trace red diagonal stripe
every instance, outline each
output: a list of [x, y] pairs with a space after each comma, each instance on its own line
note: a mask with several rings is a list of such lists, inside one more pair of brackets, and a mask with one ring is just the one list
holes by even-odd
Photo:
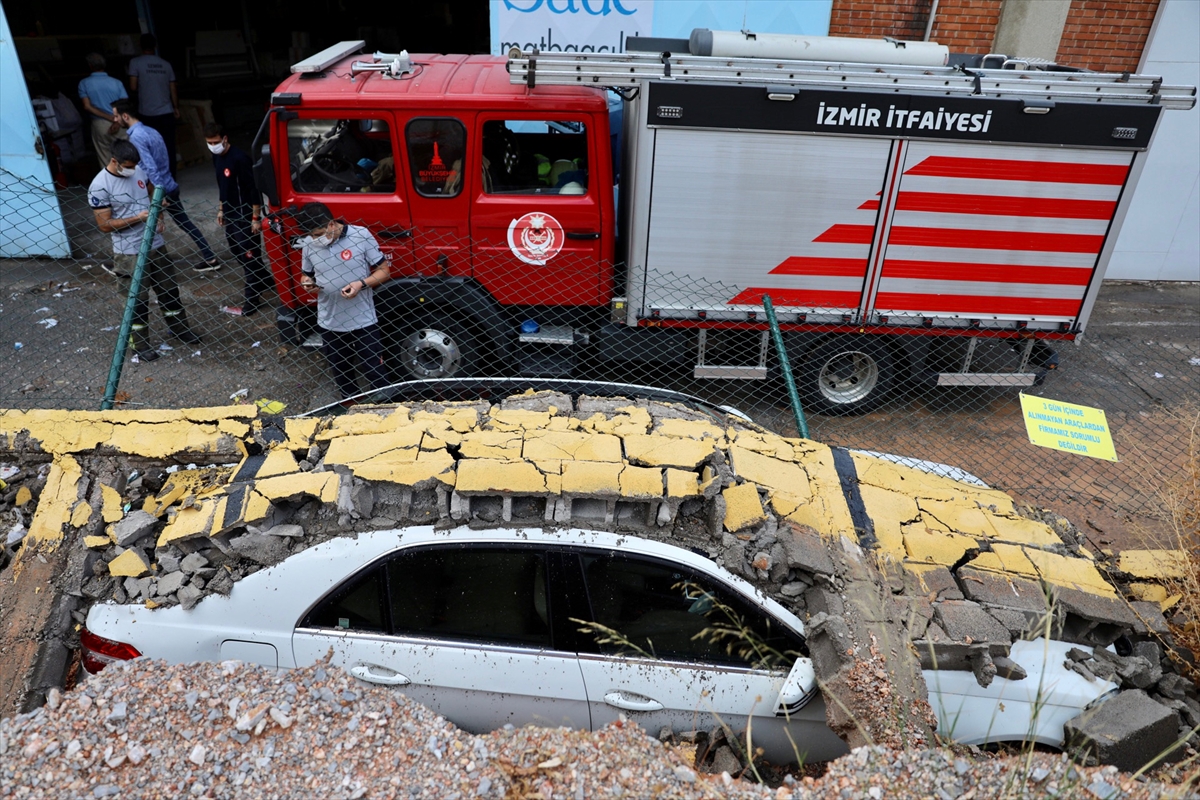
[[878, 210], [880, 206], [880, 201], [873, 199], [864, 202], [857, 208], [860, 210]]
[[957, 178], [1108, 185], [1123, 185], [1128, 169], [1127, 165], [1079, 164], [1056, 162], [974, 158], [939, 156], [929, 156], [904, 174]]
[[1094, 235], [975, 230], [944, 228], [893, 226], [890, 233], [888, 245], [907, 245], [931, 247], [1031, 251], [1098, 254], [1104, 240], [1104, 235]]
[[877, 295], [876, 308], [886, 310], [938, 313], [990, 314], [1073, 317], [1079, 312], [1082, 301], [1077, 299], [1033, 298], [881, 292]]
[[770, 295], [775, 306], [798, 306], [818, 308], [850, 308], [857, 307], [861, 294], [856, 291], [851, 292], [841, 291], [798, 289], [751, 288], [741, 292], [727, 303], [729, 304], [748, 305], [762, 305], [762, 295]]
[[884, 262], [884, 278], [902, 278], [936, 280], [1083, 286], [1087, 285], [1092, 275], [1091, 268], [1054, 267], [1050, 266], [1018, 266], [999, 264], [983, 264], [964, 262], [942, 262], [919, 260], [895, 260], [889, 259]]
[[1032, 198], [926, 192], [902, 192], [898, 199], [896, 210], [909, 211], [1050, 218], [1107, 220], [1111, 219], [1116, 205], [1115, 201]]
[[772, 274], [825, 276], [846, 277], [861, 277], [865, 274], [867, 263], [866, 259], [829, 258], [804, 257], [790, 256], [769, 272]]
[[835, 224], [823, 232], [813, 240], [814, 242], [827, 243], [870, 244], [873, 238], [874, 225]]

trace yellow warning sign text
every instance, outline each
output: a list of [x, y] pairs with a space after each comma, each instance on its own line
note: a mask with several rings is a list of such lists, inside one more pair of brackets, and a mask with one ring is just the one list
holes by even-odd
[[1111, 461], [1118, 461], [1105, 413], [1100, 409], [1039, 397], [1021, 394], [1021, 406], [1029, 439], [1033, 444], [1053, 449]]

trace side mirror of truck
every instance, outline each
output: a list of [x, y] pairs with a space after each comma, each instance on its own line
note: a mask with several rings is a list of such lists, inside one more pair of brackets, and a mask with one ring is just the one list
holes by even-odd
[[253, 165], [253, 169], [256, 186], [267, 198], [271, 205], [276, 208], [280, 206], [279, 193], [269, 144], [262, 144]]

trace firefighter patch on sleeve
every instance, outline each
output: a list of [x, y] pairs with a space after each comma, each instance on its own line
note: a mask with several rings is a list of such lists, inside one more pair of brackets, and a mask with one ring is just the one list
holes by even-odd
[[521, 261], [528, 264], [540, 266], [545, 264], [561, 251], [565, 237], [562, 226], [554, 217], [543, 212], [531, 212], [512, 220], [508, 228], [507, 239], [511, 252]]

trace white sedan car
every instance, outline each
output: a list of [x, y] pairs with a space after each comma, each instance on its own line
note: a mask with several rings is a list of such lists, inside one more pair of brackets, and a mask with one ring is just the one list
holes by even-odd
[[[364, 682], [395, 687], [469, 731], [484, 732], [510, 723], [597, 729], [624, 714], [654, 734], [666, 727], [675, 731], [706, 730], [721, 724], [736, 732], [751, 726], [754, 744], [773, 762], [826, 760], [846, 753], [846, 745], [826, 727], [824, 705], [805, 646], [803, 623], [791, 612], [702, 555], [678, 547], [632, 536], [585, 530], [444, 530], [416, 526], [331, 539], [240, 580], [229, 596], [209, 595], [190, 610], [107, 603], [91, 608], [82, 638], [85, 668], [93, 672], [114, 660], [146, 656], [174, 662], [238, 660], [280, 668], [308, 665], [326, 656]], [[1012, 656], [1029, 674], [1022, 682], [996, 678], [988, 689], [980, 688], [970, 673], [926, 673], [932, 701], [943, 730], [966, 742], [1021, 740], [1033, 733], [1040, 742], [1061, 743], [1063, 722], [1115, 686], [1097, 680], [1093, 685], [1065, 669], [1057, 649], [1047, 658], [1038, 643], [1017, 643]]]

